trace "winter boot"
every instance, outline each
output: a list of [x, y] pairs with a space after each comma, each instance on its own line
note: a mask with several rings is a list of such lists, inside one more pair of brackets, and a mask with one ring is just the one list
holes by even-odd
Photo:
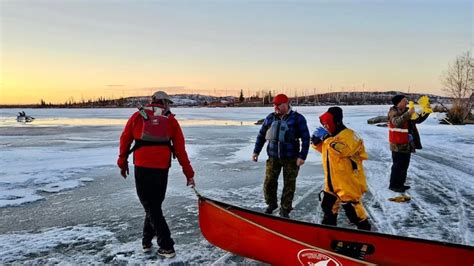
[[175, 252], [174, 248], [168, 249], [159, 248], [157, 252], [158, 255], [165, 258], [172, 258], [176, 256], [176, 252]]
[[324, 213], [323, 220], [322, 218], [321, 224], [337, 226], [337, 214], [328, 213]]
[[150, 253], [152, 251], [152, 247], [153, 245], [151, 241], [152, 240], [148, 240], [144, 239], [142, 240], [142, 244], [143, 252], [146, 253]]
[[268, 205], [268, 206], [264, 212], [264, 213], [268, 214], [272, 214], [278, 207], [279, 206], [275, 204], [272, 204]]
[[358, 224], [357, 222], [357, 227], [360, 231], [361, 230], [371, 231], [371, 225], [369, 221], [367, 220], [369, 219], [364, 219], [366, 220], [360, 221]]
[[280, 208], [280, 213], [279, 213], [281, 217], [287, 218], [291, 218], [289, 216], [289, 212], [285, 210], [281, 209]]

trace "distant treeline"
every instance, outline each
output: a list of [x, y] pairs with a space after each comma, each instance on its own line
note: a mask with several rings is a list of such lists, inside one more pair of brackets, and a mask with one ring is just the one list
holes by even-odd
[[[405, 93], [398, 91], [388, 91], [386, 92], [335, 92], [319, 94], [291, 97], [290, 98], [292, 105], [301, 106], [314, 106], [323, 105], [323, 106], [334, 105], [392, 105], [391, 98], [398, 94], [405, 94], [409, 100], [417, 101], [421, 96], [426, 95], [430, 97], [431, 103], [449, 103], [453, 98], [430, 94], [416, 93]], [[233, 104], [236, 106], [271, 106], [273, 97], [272, 92], [264, 93], [264, 97], [253, 96]]]
[[70, 100], [63, 103], [55, 104], [49, 102], [48, 104], [45, 100], [41, 99], [39, 104], [2, 105], [0, 105], [0, 108], [107, 108], [128, 107], [125, 105], [129, 102], [128, 98], [135, 98], [137, 97], [121, 98], [116, 99], [101, 97], [94, 100], [92, 99], [78, 101]]
[[[404, 94], [411, 100], [416, 101], [421, 95], [427, 95], [431, 98], [431, 103], [447, 103], [451, 101], [451, 98], [429, 94], [413, 93], [405, 93], [397, 91], [389, 91], [385, 92], [335, 92], [302, 96], [290, 97], [292, 105], [304, 106], [327, 105], [372, 105], [391, 104], [391, 98], [395, 95], [400, 94]], [[234, 107], [240, 106], [245, 107], [270, 106], [274, 96], [270, 90], [269, 92], [255, 95], [248, 97], [244, 97], [243, 93], [238, 97], [229, 96], [227, 97], [218, 97], [195, 94], [186, 94], [172, 95], [174, 102], [173, 106], [185, 106]], [[90, 99], [78, 101], [69, 100], [61, 104], [53, 104], [41, 99], [39, 104], [17, 105], [0, 105], [0, 108], [129, 108], [147, 104], [150, 98], [146, 96], [139, 96], [114, 99], [101, 97], [95, 100]]]

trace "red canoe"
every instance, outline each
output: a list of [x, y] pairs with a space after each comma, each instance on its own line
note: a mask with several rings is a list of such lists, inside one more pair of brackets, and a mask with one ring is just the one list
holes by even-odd
[[199, 200], [199, 222], [202, 233], [207, 240], [214, 245], [235, 254], [274, 265], [377, 265], [474, 265], [474, 247], [456, 244], [369, 232], [302, 222], [264, 214], [206, 198], [201, 196]]

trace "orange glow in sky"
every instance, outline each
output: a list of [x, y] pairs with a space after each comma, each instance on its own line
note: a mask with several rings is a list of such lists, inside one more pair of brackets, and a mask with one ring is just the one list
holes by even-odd
[[203, 2], [178, 3], [171, 1], [150, 2], [120, 1], [40, 1], [27, 0], [23, 1], [2, 1], [0, 11], [0, 104], [23, 104], [45, 102], [57, 103], [92, 99], [150, 95], [155, 90], [165, 87], [169, 93], [194, 93], [238, 96], [242, 89], [245, 96], [261, 91], [283, 92], [293, 96], [334, 91], [381, 91], [392, 90], [429, 93], [443, 95], [441, 77], [448, 66], [457, 56], [470, 49], [472, 36], [472, 7], [470, 1], [420, 2], [403, 1], [313, 2]]

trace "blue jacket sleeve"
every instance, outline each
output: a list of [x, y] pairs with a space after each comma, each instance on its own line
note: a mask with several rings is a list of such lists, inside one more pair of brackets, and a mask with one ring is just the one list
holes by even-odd
[[299, 135], [301, 139], [301, 149], [298, 157], [304, 160], [306, 160], [308, 154], [310, 142], [310, 134], [307, 126], [307, 122], [304, 116], [300, 114], [299, 114], [297, 118], [298, 120], [298, 127]]
[[257, 137], [254, 149], [254, 153], [259, 155], [266, 141], [265, 138], [266, 133], [268, 129], [272, 122], [272, 116], [270, 113], [270, 115], [266, 117], [261, 127]]

